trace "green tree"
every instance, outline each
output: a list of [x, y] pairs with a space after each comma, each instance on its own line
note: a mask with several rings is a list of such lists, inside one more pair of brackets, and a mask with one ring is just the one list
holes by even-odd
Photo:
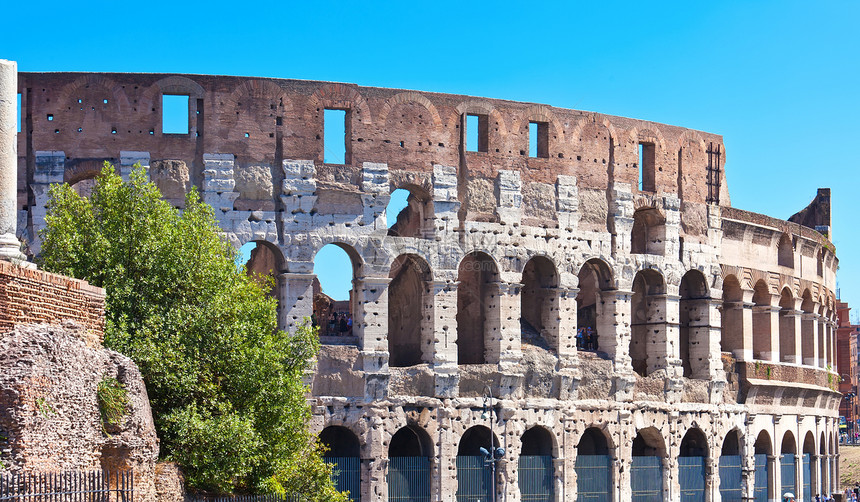
[[276, 301], [265, 294], [272, 284], [259, 277], [251, 278], [236, 263], [237, 251], [223, 239], [211, 208], [201, 201], [195, 189], [188, 194], [182, 212], [170, 206], [138, 165], [126, 184], [106, 162], [90, 198], [78, 196], [67, 184], [51, 186], [40, 264], [49, 271], [84, 279], [107, 290], [105, 345], [131, 357], [138, 364], [146, 382], [164, 458], [180, 463], [192, 488], [224, 493], [261, 491], [299, 493], [311, 500], [343, 500], [333, 487], [314, 437], [308, 432], [309, 408], [301, 378], [319, 347], [313, 330], [305, 327], [292, 336], [276, 330]]

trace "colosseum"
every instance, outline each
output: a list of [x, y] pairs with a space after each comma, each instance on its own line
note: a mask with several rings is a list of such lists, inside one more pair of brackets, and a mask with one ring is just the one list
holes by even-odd
[[[196, 185], [236, 247], [257, 242], [250, 267], [275, 276], [280, 327], [288, 331], [327, 314], [314, 272], [314, 258], [323, 246], [336, 245], [349, 255], [353, 286], [345, 307], [353, 324], [348, 331], [322, 332], [316, 372], [308, 377], [315, 429], [330, 449], [326, 457], [337, 466], [337, 482], [360, 501], [775, 501], [788, 491], [805, 500], [838, 490], [838, 375], [834, 372], [835, 276], [838, 263], [830, 237], [830, 191], [820, 188], [809, 206], [785, 221], [731, 207], [726, 171], [726, 148], [720, 135], [640, 120], [529, 103], [333, 83], [262, 78], [162, 74], [20, 73], [21, 130], [18, 141], [19, 232], [32, 253], [38, 253], [49, 183], [68, 182], [84, 189], [107, 159], [125, 175], [140, 163], [168, 200], [181, 207], [185, 192]], [[386, 212], [393, 190], [408, 190], [407, 208], [389, 226]], [[180, 124], [166, 123], [167, 102], [179, 103]], [[336, 145], [343, 158], [327, 162], [324, 152]], [[339, 135], [323, 125], [326, 116], [340, 122]]]

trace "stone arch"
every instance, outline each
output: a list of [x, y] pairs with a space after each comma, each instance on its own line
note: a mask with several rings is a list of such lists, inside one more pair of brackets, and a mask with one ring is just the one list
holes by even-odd
[[665, 464], [667, 457], [667, 451], [666, 444], [659, 430], [654, 427], [640, 428], [632, 442], [631, 476], [632, 498], [637, 499], [644, 495], [659, 493], [665, 498], [667, 485]]
[[362, 448], [359, 438], [352, 430], [344, 426], [338, 425], [331, 425], [326, 427], [320, 432], [319, 437], [320, 443], [326, 446], [328, 451], [323, 455], [327, 457], [360, 457], [361, 448]]
[[637, 430], [637, 434], [632, 444], [632, 456], [655, 456], [663, 458], [667, 458], [667, 448], [663, 436], [657, 428], [653, 427], [648, 427]]
[[305, 115], [305, 120], [307, 124], [317, 123], [322, 124], [322, 113], [325, 108], [334, 109], [347, 109], [353, 112], [351, 119], [366, 124], [370, 124], [372, 120], [370, 109], [365, 99], [358, 91], [355, 86], [341, 83], [325, 83], [320, 85], [308, 99]]
[[783, 233], [780, 237], [778, 243], [778, 265], [790, 268], [794, 268], [794, 251], [792, 241], [788, 234]]
[[723, 290], [721, 316], [721, 351], [730, 353], [737, 359], [745, 360], [750, 357], [744, 350], [746, 346], [743, 328], [743, 312], [744, 308], [743, 293], [740, 283], [735, 275], [726, 275], [723, 280]]
[[810, 290], [807, 288], [803, 290], [801, 298], [801, 305], [800, 309], [802, 313], [800, 336], [801, 338], [801, 361], [803, 365], [815, 366], [817, 362], [815, 356], [815, 334], [814, 304]]
[[779, 305], [780, 309], [779, 314], [779, 343], [781, 355], [780, 360], [784, 362], [795, 363], [800, 363], [796, 348], [796, 338], [795, 319], [796, 313], [794, 308], [795, 302], [791, 289], [788, 287], [784, 287], [781, 292]]
[[[457, 500], [486, 500], [491, 498], [491, 492], [496, 491], [496, 497], [501, 475], [501, 469], [496, 469], [496, 478], [492, 479], [486, 467], [486, 457], [481, 450], [492, 451], [499, 446], [498, 438], [488, 429], [483, 426], [474, 426], [465, 431], [459, 442], [456, 462], [457, 472]], [[481, 472], [480, 476], [476, 480], [475, 472]]]
[[701, 429], [697, 427], [692, 427], [687, 431], [682, 439], [680, 446], [679, 455], [682, 457], [709, 457], [709, 449], [707, 440], [705, 435]]
[[[482, 99], [470, 99], [457, 105], [455, 109], [457, 113], [452, 118], [449, 122], [456, 124], [460, 124], [460, 117], [465, 114], [486, 115], [498, 127], [497, 134], [501, 137], [506, 137], [508, 133], [507, 126], [504, 118], [501, 114], [490, 101]], [[490, 127], [491, 130], [493, 125], [491, 122]]]
[[521, 316], [522, 332], [524, 337], [530, 334], [539, 336], [554, 350], [558, 350], [559, 338], [557, 290], [559, 283], [559, 275], [553, 262], [545, 256], [538, 255], [531, 258], [526, 264], [522, 272], [521, 281], [522, 287], [520, 296], [521, 304]]
[[632, 288], [633, 292], [631, 304], [631, 336], [629, 349], [633, 370], [641, 376], [646, 376], [661, 368], [665, 368], [666, 362], [666, 338], [667, 334], [666, 313], [666, 284], [662, 274], [652, 269], [645, 269], [640, 271], [635, 275]]
[[[323, 242], [313, 255], [315, 277], [312, 284], [313, 296], [313, 314], [320, 327], [320, 334], [324, 336], [351, 336], [355, 334], [352, 328], [360, 325], [360, 320], [356, 318], [357, 311], [355, 303], [355, 295], [356, 287], [362, 275], [363, 262], [361, 256], [352, 245], [337, 239], [333, 239], [328, 242]], [[349, 291], [347, 300], [336, 300], [323, 292], [316, 268], [319, 253], [329, 244], [343, 251], [348, 259], [351, 275], [351, 287]], [[340, 274], [347, 273], [346, 264], [342, 262], [334, 267]]]
[[[294, 106], [288, 95], [281, 87], [271, 80], [259, 79], [242, 80], [225, 99], [221, 109], [230, 113], [220, 113], [219, 120], [228, 135], [228, 140], [245, 142], [244, 134], [249, 133], [251, 138], [256, 138], [255, 142], [264, 142], [269, 134], [274, 134], [279, 118], [283, 119], [288, 114], [293, 112]], [[262, 117], [268, 117], [269, 121], [263, 122]], [[276, 169], [281, 169], [281, 166], [272, 166]], [[241, 126], [238, 125], [241, 120]]]
[[425, 430], [416, 424], [408, 424], [395, 432], [392, 436], [388, 446], [388, 457], [435, 457], [435, 450], [433, 441]]
[[433, 125], [437, 130], [442, 128], [444, 124], [440, 115], [437, 109], [429, 99], [420, 93], [412, 91], [405, 91], [397, 94], [386, 100], [380, 108], [377, 118], [378, 124], [385, 124], [389, 114], [397, 105], [408, 103], [415, 103], [425, 108], [430, 114], [433, 121]]
[[283, 328], [282, 319], [284, 308], [280, 293], [285, 286], [284, 281], [281, 275], [285, 270], [285, 259], [282, 250], [276, 245], [270, 242], [262, 240], [254, 240], [255, 247], [251, 250], [249, 258], [245, 265], [247, 274], [253, 276], [257, 277], [262, 281], [270, 280], [270, 288], [267, 293], [270, 298], [274, 298], [277, 302], [277, 307], [279, 327]]
[[433, 198], [431, 192], [424, 187], [413, 183], [398, 184], [392, 191], [392, 195], [397, 190], [405, 190], [409, 192], [406, 202], [406, 206], [397, 216], [396, 222], [388, 228], [388, 236], [424, 238], [432, 238], [435, 234], [435, 218]]
[[[75, 106], [85, 112], [89, 106], [90, 111], [103, 111], [108, 110], [123, 113], [129, 113], [133, 110], [128, 100], [128, 94], [114, 80], [103, 74], [87, 74], [80, 77], [60, 89], [57, 95], [58, 106], [66, 106], [68, 110], [74, 111]], [[103, 103], [106, 98], [109, 103]], [[82, 102], [78, 103], [79, 98]]]
[[[620, 145], [624, 151], [622, 160], [617, 168], [626, 172], [626, 176], [620, 177], [629, 181], [634, 191], [657, 192], [658, 172], [662, 170], [662, 160], [665, 156], [666, 148], [666, 141], [658, 128], [646, 127], [633, 127], [624, 137], [626, 144]], [[640, 159], [640, 144], [642, 155]]]
[[499, 267], [489, 254], [479, 251], [474, 251], [464, 256], [458, 268], [457, 309], [457, 340], [459, 364], [472, 364], [495, 363], [499, 360], [499, 346], [491, 342], [500, 336], [499, 296]]
[[635, 209], [633, 216], [633, 223], [631, 231], [631, 253], [638, 254], [649, 254], [661, 256], [665, 255], [666, 226], [665, 228], [666, 219], [664, 213], [658, 208], [651, 206], [645, 206]]
[[697, 427], [693, 427], [688, 430], [682, 439], [680, 446], [678, 462], [680, 490], [690, 500], [705, 500], [706, 482], [707, 477], [706, 470], [706, 460], [709, 456], [709, 450], [707, 440], [702, 430]]
[[576, 158], [573, 174], [577, 176], [578, 185], [582, 188], [591, 188], [606, 189], [609, 185], [610, 180], [614, 180], [614, 172], [610, 173], [614, 168], [615, 156], [614, 149], [619, 137], [614, 127], [608, 119], [598, 114], [590, 114], [578, 122], [569, 135], [569, 141], [572, 157]]
[[553, 433], [545, 427], [539, 425], [535, 425], [525, 430], [520, 439], [521, 446], [520, 453], [521, 456], [558, 456], [558, 446], [557, 441]]
[[763, 279], [759, 279], [755, 284], [753, 288], [753, 296], [752, 300], [754, 304], [753, 309], [753, 355], [754, 359], [769, 361], [774, 357], [774, 352], [775, 348], [772, 343], [771, 323], [772, 297], [770, 290], [767, 284]]
[[[491, 444], [491, 432], [487, 427], [480, 425], [475, 425], [466, 430], [460, 439], [458, 446], [458, 451], [457, 456], [483, 456], [479, 448], [488, 448]], [[500, 444], [498, 437], [492, 433], [492, 447], [498, 447]]]
[[[614, 280], [612, 271], [608, 264], [599, 258], [591, 258], [582, 265], [578, 273], [579, 290], [576, 297], [577, 305], [577, 330], [583, 330], [586, 348], [598, 349], [600, 344], [599, 340], [600, 332], [604, 330], [609, 333], [609, 324], [603, 324], [613, 322], [608, 315], [602, 313], [604, 309], [602, 296], [604, 292], [614, 289]], [[587, 337], [590, 331], [594, 344], [587, 344]]]
[[754, 484], [754, 490], [756, 498], [764, 497], [768, 500], [773, 499], [777, 490], [774, 484], [775, 478], [773, 456], [773, 445], [770, 436], [767, 431], [763, 430], [759, 433], [753, 446], [754, 450], [754, 463], [755, 467]]
[[784, 454], [789, 453], [793, 454], [797, 452], [797, 443], [795, 439], [794, 434], [790, 431], [786, 431], [783, 436], [782, 442], [781, 443], [780, 452]]
[[432, 362], [434, 357], [432, 305], [427, 304], [432, 301], [429, 292], [432, 275], [430, 267], [424, 259], [414, 254], [405, 254], [397, 257], [392, 264], [389, 276], [391, 280], [388, 289], [388, 348], [390, 356], [389, 363], [391, 367], [403, 367]]
[[797, 490], [796, 483], [796, 466], [797, 444], [794, 434], [790, 431], [786, 431], [783, 437], [780, 448], [781, 476], [781, 480], [780, 493], [790, 492], [795, 494]]
[[725, 456], [730, 455], [737, 456], [741, 455], [742, 447], [741, 440], [742, 442], [742, 434], [740, 430], [736, 428], [733, 428], [725, 435], [721, 449], [721, 455]]
[[702, 272], [698, 270], [690, 270], [682, 278], [679, 289], [680, 298], [679, 319], [679, 356], [681, 360], [684, 376], [689, 378], [706, 379], [710, 378], [708, 363], [710, 355], [710, 324], [709, 320], [710, 300], [710, 293], [707, 280]]
[[606, 432], [596, 427], [588, 427], [580, 437], [576, 449], [576, 456], [575, 469], [577, 477], [577, 494], [587, 500], [611, 500], [613, 471], [612, 466], [611, 441]]

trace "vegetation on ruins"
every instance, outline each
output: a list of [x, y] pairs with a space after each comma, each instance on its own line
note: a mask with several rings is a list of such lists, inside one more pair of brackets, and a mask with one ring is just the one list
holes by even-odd
[[128, 398], [128, 393], [124, 386], [115, 378], [105, 378], [98, 383], [97, 388], [97, 397], [103, 428], [108, 428], [119, 427], [127, 412]]
[[265, 294], [272, 286], [262, 279], [249, 277], [236, 263], [236, 250], [222, 238], [212, 210], [192, 189], [181, 212], [162, 199], [158, 188], [147, 180], [145, 171], [137, 165], [127, 183], [106, 163], [90, 197], [81, 197], [67, 184], [51, 186], [40, 264], [48, 271], [81, 278], [106, 289], [105, 345], [131, 357], [138, 364], [145, 380], [164, 458], [180, 463], [192, 489], [220, 492], [274, 492], [299, 494], [308, 500], [346, 500], [335, 491], [318, 445], [308, 428], [310, 413], [302, 378], [319, 346], [311, 329], [301, 329], [292, 337], [276, 330], [276, 301]]

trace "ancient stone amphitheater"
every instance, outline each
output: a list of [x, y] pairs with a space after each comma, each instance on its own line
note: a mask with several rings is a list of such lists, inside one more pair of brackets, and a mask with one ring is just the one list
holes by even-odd
[[[352, 263], [351, 331], [325, 337], [311, 384], [313, 424], [330, 447], [329, 460], [338, 465], [338, 481], [359, 501], [776, 500], [787, 490], [806, 498], [838, 489], [837, 405], [833, 307], [837, 259], [830, 239], [829, 190], [821, 189], [807, 208], [785, 221], [731, 207], [725, 170], [726, 152], [721, 136], [667, 125], [528, 103], [321, 82], [214, 76], [145, 74], [20, 73], [22, 128], [19, 138], [19, 227], [32, 253], [38, 252], [49, 183], [68, 182], [84, 188], [108, 159], [126, 175], [134, 163], [143, 164], [166, 197], [180, 208], [185, 191], [197, 185], [234, 245], [259, 242], [250, 266], [276, 276], [281, 327], [291, 331], [312, 314], [315, 302], [314, 257], [323, 246], [333, 244], [345, 250]], [[389, 228], [385, 210], [394, 189], [409, 190], [408, 206]], [[182, 124], [167, 125], [162, 106], [169, 100], [180, 102]], [[324, 132], [329, 109], [341, 111], [341, 137]], [[324, 151], [335, 144], [346, 152], [337, 164], [324, 162]]]

